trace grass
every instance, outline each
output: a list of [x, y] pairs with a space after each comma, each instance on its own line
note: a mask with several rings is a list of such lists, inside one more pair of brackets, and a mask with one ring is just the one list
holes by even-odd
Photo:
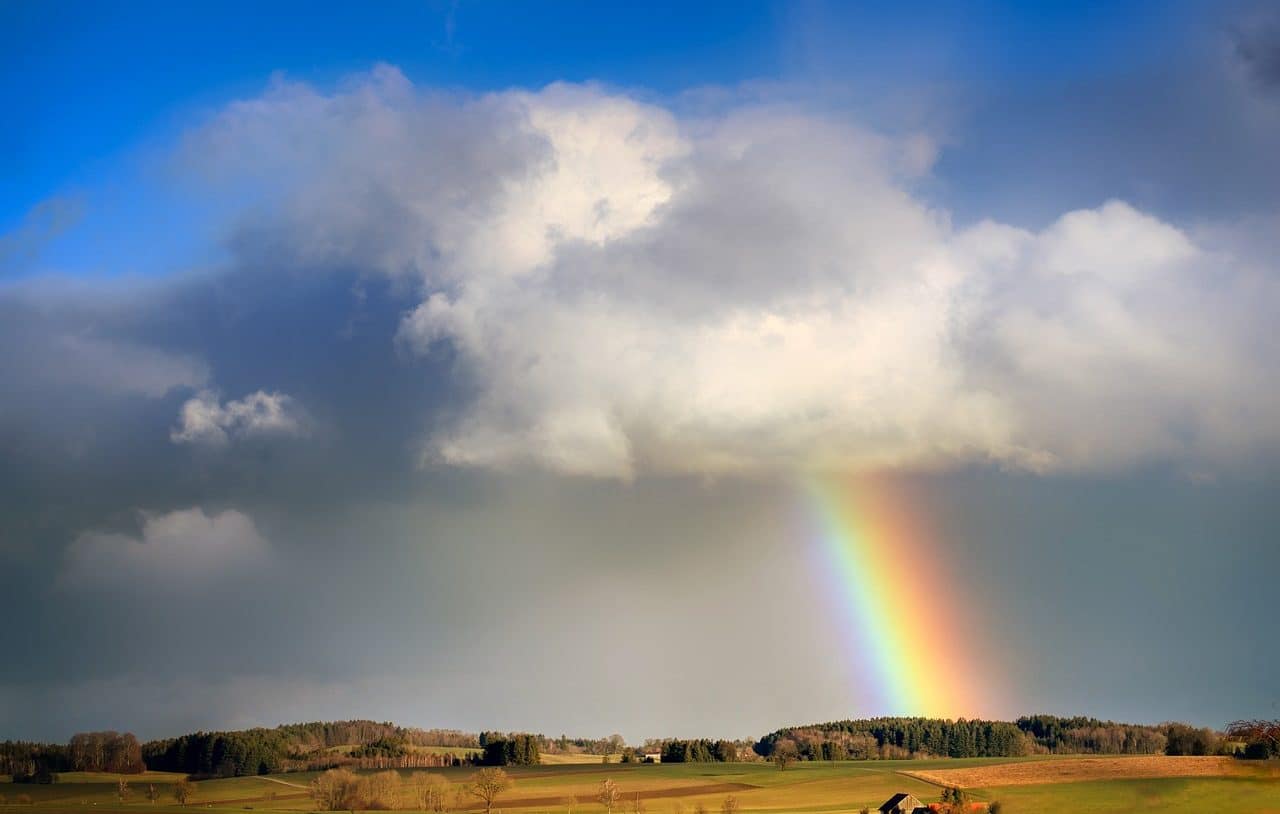
[[[894, 792], [909, 791], [926, 802], [938, 800], [941, 788], [902, 771], [979, 768], [1028, 760], [971, 759], [963, 760], [800, 763], [783, 772], [765, 763], [719, 764], [564, 764], [511, 768], [516, 785], [497, 802], [502, 814], [565, 814], [564, 797], [577, 797], [572, 814], [605, 814], [594, 798], [602, 779], [612, 778], [623, 792], [623, 803], [613, 814], [631, 814], [636, 793], [640, 795], [644, 814], [694, 814], [699, 805], [716, 814], [728, 793], [737, 799], [743, 812], [767, 814], [850, 814], [865, 806], [873, 810]], [[1280, 781], [1271, 775], [1251, 777], [1212, 777], [1104, 780], [1036, 785], [1000, 786], [972, 789], [975, 799], [1000, 799], [1013, 814], [1068, 809], [1075, 814], [1107, 814], [1132, 811], [1184, 812], [1228, 809], [1253, 814], [1280, 814]], [[72, 811], [168, 814], [196, 808], [204, 812], [259, 811], [297, 812], [315, 810], [304, 789], [315, 773], [293, 773], [268, 777], [231, 778], [198, 782], [192, 806], [182, 810], [167, 793], [157, 805], [144, 799], [146, 784], [153, 782], [167, 792], [176, 776], [158, 774], [129, 778], [134, 798], [122, 804], [117, 798], [115, 775], [76, 774], [51, 786], [1, 785], [8, 802], [0, 804], [3, 814], [30, 810], [38, 814]], [[472, 771], [466, 768], [430, 769], [453, 782], [462, 782]], [[18, 794], [30, 794], [31, 805], [14, 805]]]

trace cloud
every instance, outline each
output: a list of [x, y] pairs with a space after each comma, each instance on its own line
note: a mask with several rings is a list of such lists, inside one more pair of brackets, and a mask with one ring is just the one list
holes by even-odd
[[694, 117], [600, 87], [562, 85], [459, 99], [419, 91], [392, 68], [383, 67], [328, 94], [280, 80], [261, 98], [237, 103], [190, 139], [221, 183], [258, 183], [257, 161], [279, 162], [285, 182], [236, 238], [239, 252], [262, 253], [299, 268], [359, 268], [417, 282], [422, 300], [401, 322], [400, 344], [428, 357], [445, 349], [468, 398], [433, 423], [423, 443], [423, 460], [494, 469], [533, 466], [576, 475], [628, 478], [638, 473], [752, 473], [819, 469], [935, 468], [978, 461], [1038, 471], [1092, 471], [1160, 464], [1211, 468], [1273, 448], [1279, 438], [1275, 342], [1264, 329], [1279, 300], [1272, 261], [1251, 255], [1247, 244], [1200, 242], [1190, 231], [1117, 200], [1063, 213], [1045, 228], [1030, 230], [988, 220], [960, 227], [915, 191], [934, 156], [928, 135], [886, 136], [827, 113], [760, 102]]
[[132, 397], [159, 398], [179, 387], [202, 387], [208, 379], [208, 366], [195, 354], [178, 352], [131, 335], [130, 325], [136, 312], [146, 310], [147, 296], [124, 285], [108, 290], [106, 285], [41, 280], [0, 287], [0, 373], [10, 385], [0, 392], [0, 407], [24, 400], [28, 395], [44, 399], [95, 396], [115, 399]]
[[1269, 16], [1253, 20], [1251, 25], [1243, 26], [1234, 33], [1235, 53], [1257, 86], [1264, 89], [1280, 89], [1280, 15]]
[[150, 588], [170, 586], [196, 587], [265, 562], [269, 544], [259, 533], [252, 519], [239, 511], [229, 509], [209, 516], [199, 506], [163, 514], [141, 513], [142, 527], [139, 535], [89, 530], [78, 536], [67, 551], [60, 583], [69, 588], [143, 585]]
[[240, 399], [220, 403], [216, 392], [205, 390], [183, 404], [179, 416], [179, 425], [169, 434], [173, 443], [188, 444], [223, 445], [234, 439], [275, 436], [299, 436], [307, 432], [305, 416], [290, 396], [282, 393], [259, 390]]

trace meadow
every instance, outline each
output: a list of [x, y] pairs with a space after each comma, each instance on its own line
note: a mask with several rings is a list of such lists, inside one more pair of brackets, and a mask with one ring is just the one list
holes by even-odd
[[[1280, 767], [1264, 766], [1244, 771], [1226, 761], [1221, 775], [1178, 776], [1178, 758], [1164, 758], [1160, 769], [1144, 758], [1111, 758], [1107, 779], [1073, 780], [1058, 767], [1071, 758], [1033, 757], [898, 761], [805, 762], [781, 771], [769, 763], [703, 764], [564, 764], [509, 768], [514, 784], [497, 802], [496, 811], [524, 814], [604, 814], [604, 808], [595, 798], [602, 779], [614, 779], [622, 793], [614, 814], [688, 814], [700, 809], [718, 814], [727, 796], [736, 799], [740, 812], [849, 814], [868, 806], [872, 811], [896, 791], [910, 792], [926, 802], [938, 801], [943, 787], [924, 778], [968, 771], [995, 784], [969, 788], [974, 800], [1000, 800], [1006, 813], [1064, 811], [1099, 814], [1139, 811], [1200, 812], [1211, 810], [1280, 814]], [[181, 775], [151, 772], [128, 777], [132, 796], [123, 803], [118, 798], [118, 775], [79, 773], [62, 776], [53, 786], [0, 784], [3, 811], [178, 812], [195, 808], [204, 811], [303, 811], [316, 809], [307, 789], [314, 772], [200, 781], [186, 810], [178, 805], [167, 791]], [[464, 783], [472, 768], [432, 769], [454, 783]], [[157, 803], [146, 800], [146, 785], [155, 784], [162, 794]], [[1131, 762], [1131, 776], [1122, 776], [1126, 761]], [[1015, 782], [999, 786], [1004, 774]], [[478, 810], [478, 801], [472, 801], [465, 810]], [[18, 795], [28, 795], [31, 802], [18, 802]], [[400, 770], [406, 778], [417, 770]]]

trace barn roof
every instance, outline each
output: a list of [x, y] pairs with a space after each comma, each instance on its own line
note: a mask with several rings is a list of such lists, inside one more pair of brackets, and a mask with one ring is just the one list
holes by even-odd
[[912, 795], [905, 793], [897, 793], [878, 808], [879, 812], [896, 812], [902, 810], [913, 811], [917, 808], [922, 807], [920, 801]]

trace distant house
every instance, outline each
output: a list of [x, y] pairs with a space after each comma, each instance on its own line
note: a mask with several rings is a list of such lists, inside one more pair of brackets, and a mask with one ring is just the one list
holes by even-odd
[[661, 763], [661, 752], [651, 752], [643, 754], [643, 763]]
[[924, 805], [918, 798], [906, 793], [897, 793], [879, 807], [878, 811], [882, 814], [931, 814], [930, 808]]

